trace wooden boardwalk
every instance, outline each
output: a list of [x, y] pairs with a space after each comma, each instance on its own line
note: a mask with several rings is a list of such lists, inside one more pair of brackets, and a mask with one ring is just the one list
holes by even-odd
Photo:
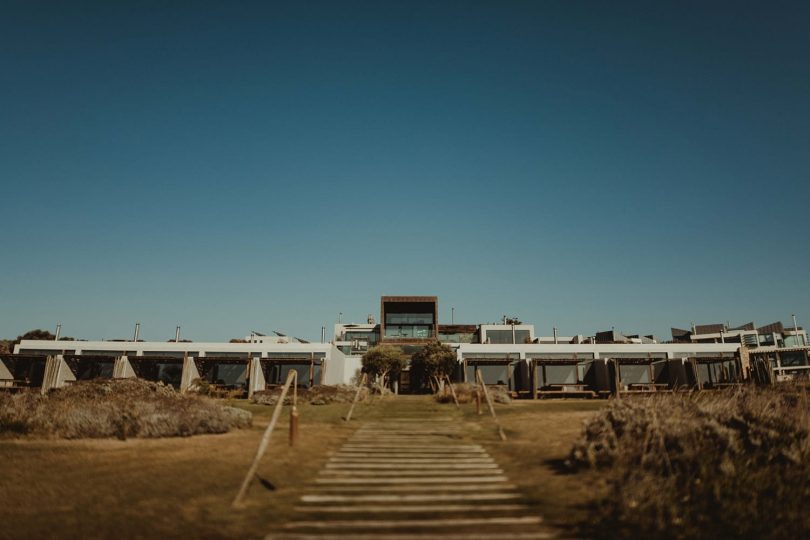
[[280, 532], [269, 535], [266, 540], [372, 540], [410, 540], [414, 539], [461, 540], [492, 540], [496, 539], [531, 540], [553, 538], [552, 534], [543, 528], [541, 517], [524, 503], [520, 494], [484, 448], [465, 439], [463, 422], [455, 418], [430, 418], [394, 417], [363, 424], [330, 459], [301, 497], [293, 515]]

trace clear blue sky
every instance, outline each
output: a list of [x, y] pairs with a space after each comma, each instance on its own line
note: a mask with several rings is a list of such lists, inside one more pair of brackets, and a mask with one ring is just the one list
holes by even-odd
[[314, 340], [343, 313], [346, 321], [377, 313], [382, 294], [434, 294], [440, 297], [440, 317], [448, 322], [454, 305], [457, 322], [485, 322], [516, 314], [547, 336], [555, 323], [565, 335], [611, 328], [668, 337], [669, 327], [705, 322], [789, 321], [791, 312], [810, 325], [810, 224], [810, 2], [449, 2], [171, 2], [4, 2], [0, 19], [0, 211], [0, 338], [63, 321], [63, 334], [89, 339], [128, 337], [139, 320], [146, 339], [169, 339], [178, 323], [189, 340], [217, 340], [277, 329]]

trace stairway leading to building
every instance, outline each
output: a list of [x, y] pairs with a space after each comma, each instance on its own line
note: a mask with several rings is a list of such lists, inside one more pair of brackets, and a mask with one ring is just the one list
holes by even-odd
[[305, 490], [292, 514], [281, 530], [268, 536], [267, 540], [335, 540], [339, 539], [380, 540], [434, 539], [441, 540], [488, 540], [501, 539], [530, 540], [552, 538], [552, 534], [543, 528], [541, 517], [529, 506], [486, 450], [466, 437], [463, 420], [451, 417], [422, 418], [403, 416], [364, 423], [327, 462], [319, 474]]

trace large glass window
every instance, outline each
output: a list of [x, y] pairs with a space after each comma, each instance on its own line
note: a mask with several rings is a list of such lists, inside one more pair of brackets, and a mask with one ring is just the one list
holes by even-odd
[[183, 365], [180, 363], [158, 363], [158, 373], [157, 380], [164, 383], [172, 386], [176, 388], [179, 388], [181, 382]]
[[786, 367], [801, 366], [805, 365], [805, 356], [804, 352], [782, 352], [780, 355], [780, 359], [782, 367]]
[[386, 325], [401, 325], [422, 324], [433, 325], [433, 313], [386, 313]]
[[620, 366], [620, 379], [623, 384], [648, 384], [652, 382], [650, 379], [650, 370], [649, 366], [641, 364], [625, 364]]
[[229, 387], [242, 386], [246, 383], [247, 369], [247, 362], [241, 364], [219, 363], [214, 365], [209, 375], [209, 382]]
[[541, 374], [545, 373], [545, 379], [542, 383], [543, 386], [548, 385], [557, 385], [576, 384], [578, 380], [577, 364], [570, 365], [546, 365], [543, 370], [540, 370]]
[[[511, 329], [507, 329], [503, 330], [486, 330], [486, 339], [492, 344], [509, 344], [513, 343], [513, 333]], [[520, 330], [516, 329], [514, 332], [514, 343], [518, 344], [527, 343], [530, 339], [530, 334], [529, 330]]]
[[90, 380], [96, 378], [112, 378], [114, 369], [114, 360], [107, 361], [99, 360], [86, 359], [75, 362], [71, 367], [77, 380]]
[[512, 381], [510, 377], [510, 365], [505, 363], [503, 364], [492, 364], [488, 365], [468, 364], [466, 373], [468, 381], [476, 381], [475, 369], [480, 370], [484, 383], [488, 385], [506, 385], [511, 391], [512, 387]]

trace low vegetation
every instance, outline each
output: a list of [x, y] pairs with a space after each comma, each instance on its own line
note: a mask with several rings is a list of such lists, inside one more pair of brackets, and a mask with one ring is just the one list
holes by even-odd
[[35, 436], [73, 439], [82, 438], [174, 437], [211, 433], [224, 433], [234, 428], [248, 427], [251, 422], [251, 414], [245, 411], [221, 405], [207, 398], [178, 394], [170, 386], [134, 379], [96, 379], [53, 390], [44, 396], [34, 392], [25, 392], [14, 394], [0, 393], [0, 434], [8, 436]]
[[[453, 383], [453, 389], [460, 404], [470, 403], [475, 400], [475, 393], [479, 391], [480, 386], [467, 383]], [[505, 385], [488, 385], [487, 390], [494, 403], [508, 404], [512, 402], [508, 389]], [[445, 385], [445, 388], [434, 395], [434, 399], [440, 403], [454, 403], [454, 399], [449, 387]], [[485, 403], [485, 398], [482, 393], [481, 397], [482, 403]]]
[[[312, 405], [324, 405], [334, 403], [351, 403], [357, 392], [357, 386], [347, 385], [316, 385], [309, 388], [299, 388], [297, 398], [299, 403], [308, 403]], [[269, 405], [274, 405], [278, 402], [282, 389], [281, 385], [278, 387], [256, 392], [251, 396], [251, 401], [258, 404]], [[368, 397], [369, 391], [367, 387], [363, 387], [360, 394], [359, 399], [363, 400]], [[285, 400], [285, 405], [292, 405], [292, 392], [289, 392]]]
[[581, 439], [574, 446], [569, 460], [572, 465], [601, 471], [609, 484], [587, 534], [597, 537], [714, 538], [801, 538], [810, 528], [810, 514], [806, 507], [810, 494], [810, 400], [805, 390], [790, 386], [770, 389], [744, 388], [720, 392], [617, 400], [586, 423]]

